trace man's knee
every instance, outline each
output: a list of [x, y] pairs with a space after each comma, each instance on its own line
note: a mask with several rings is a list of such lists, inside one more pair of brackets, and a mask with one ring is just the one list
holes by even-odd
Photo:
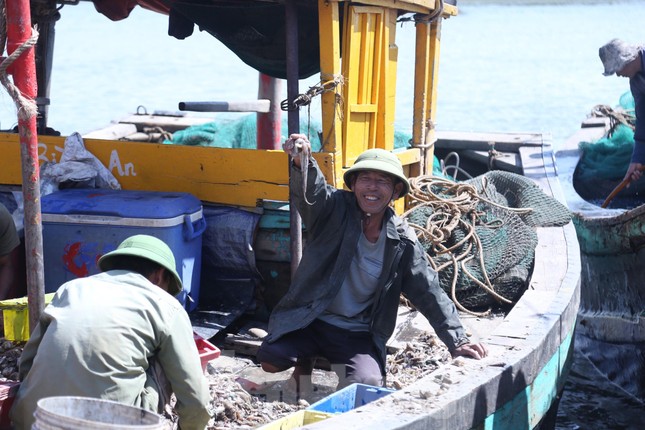
[[287, 369], [283, 369], [271, 363], [265, 362], [261, 362], [261, 367], [263, 371], [270, 373], [275, 373], [280, 372]]
[[362, 374], [358, 373], [353, 375], [348, 379], [351, 379], [351, 383], [358, 383], [372, 386], [381, 387], [385, 386], [385, 378], [380, 374], [370, 373], [366, 373]]
[[[385, 386], [385, 377], [381, 368], [375, 357], [367, 354], [358, 354], [351, 359], [349, 364], [335, 369], [334, 370], [339, 376], [339, 386], [345, 386], [354, 383], [359, 383], [374, 386]], [[345, 374], [343, 376], [342, 374], [343, 369]]]
[[286, 370], [296, 364], [290, 362], [289, 358], [285, 356], [279, 345], [262, 343], [257, 353], [256, 358], [260, 363], [262, 370], [269, 373], [277, 373]]

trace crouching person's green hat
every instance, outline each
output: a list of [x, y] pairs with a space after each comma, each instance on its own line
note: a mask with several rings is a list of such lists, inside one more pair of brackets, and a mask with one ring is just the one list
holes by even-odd
[[160, 265], [169, 271], [172, 275], [168, 293], [174, 296], [179, 293], [183, 288], [181, 279], [177, 273], [175, 259], [172, 250], [164, 242], [157, 238], [149, 235], [135, 235], [126, 239], [114, 250], [104, 255], [99, 259], [98, 264], [99, 269], [104, 272], [113, 269], [112, 262], [114, 256], [130, 256], [144, 258]]

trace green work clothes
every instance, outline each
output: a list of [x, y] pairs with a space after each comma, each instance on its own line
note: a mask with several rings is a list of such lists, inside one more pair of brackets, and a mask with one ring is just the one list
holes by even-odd
[[52, 301], [45, 309], [20, 358], [19, 369], [22, 382], [11, 412], [11, 417], [17, 429], [30, 429], [38, 400], [49, 396], [78, 396], [105, 399], [158, 412], [159, 393], [155, 390], [156, 386], [146, 372], [152, 359], [161, 366], [177, 400], [175, 409], [179, 417], [179, 425], [182, 430], [203, 430], [210, 417], [208, 410], [210, 399], [208, 384], [203, 372], [188, 315], [177, 300], [141, 275], [130, 271], [114, 270], [88, 277], [72, 280], [60, 287]]

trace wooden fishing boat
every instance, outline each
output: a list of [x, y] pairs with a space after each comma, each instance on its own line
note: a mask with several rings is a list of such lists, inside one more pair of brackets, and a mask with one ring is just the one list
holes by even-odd
[[[506, 170], [531, 179], [545, 194], [563, 202], [549, 138], [540, 134], [472, 134], [440, 132], [433, 127], [437, 108], [437, 82], [442, 21], [457, 14], [457, 7], [441, 0], [364, 0], [360, 2], [312, 1], [262, 2], [157, 2], [145, 0], [138, 4], [206, 28], [235, 50], [240, 39], [215, 27], [226, 7], [270, 8], [277, 33], [287, 34], [286, 54], [270, 64], [255, 51], [237, 54], [263, 73], [287, 80], [289, 132], [298, 131], [297, 104], [299, 78], [308, 73], [320, 73], [321, 83], [310, 95], [322, 97], [322, 147], [314, 155], [331, 185], [342, 186], [342, 174], [363, 150], [374, 147], [395, 150], [393, 120], [397, 69], [396, 33], [398, 20], [413, 20], [416, 28], [414, 87], [414, 111], [411, 144], [395, 151], [410, 178], [429, 174], [435, 154], [445, 160], [450, 153], [458, 154], [461, 168], [476, 176], [490, 169]], [[579, 300], [580, 274], [579, 248], [572, 224], [559, 227], [537, 227], [537, 241], [529, 286], [509, 312], [488, 317], [462, 316], [469, 332], [489, 345], [490, 357], [484, 360], [459, 360], [378, 401], [310, 425], [308, 428], [406, 428], [435, 427], [461, 429], [488, 428], [528, 429], [553, 427], [558, 400], [571, 364], [572, 343]], [[258, 112], [258, 130], [268, 117], [271, 126], [258, 131], [257, 150], [143, 143], [137, 138], [148, 125], [161, 126], [172, 132], [203, 121], [189, 116], [135, 115], [117, 124], [84, 136], [84, 146], [112, 172], [125, 190], [191, 192], [204, 203], [239, 208], [266, 216], [271, 202], [289, 201], [287, 157], [279, 148], [270, 114], [279, 102], [272, 96], [241, 106], [226, 102], [182, 103], [179, 108], [202, 111], [245, 110]], [[5, 167], [0, 171], [0, 182], [6, 190], [22, 189], [38, 193], [25, 184], [25, 162], [20, 149], [35, 145], [30, 138], [38, 128], [39, 160], [56, 162], [65, 146], [65, 137], [47, 135], [47, 103], [39, 106], [40, 117], [21, 122], [20, 134], [0, 132], [0, 156]], [[298, 265], [302, 229], [295, 211], [289, 211], [290, 266]], [[95, 1], [98, 10], [122, 18], [132, 3]], [[39, 82], [48, 82], [47, 60], [53, 52], [43, 42], [36, 66], [42, 66]], [[304, 39], [297, 29], [302, 20], [318, 31]], [[43, 19], [41, 35], [53, 30], [53, 22]], [[297, 52], [303, 55], [305, 62], [293, 70]], [[33, 290], [44, 286], [29, 284], [30, 298], [39, 299]], [[257, 31], [261, 23], [254, 21], [243, 26]], [[26, 233], [28, 254], [35, 249]], [[407, 202], [400, 202], [395, 209], [403, 213]], [[266, 239], [276, 247], [282, 238]], [[39, 93], [38, 101], [46, 100], [47, 93]], [[407, 324], [418, 323], [413, 314]], [[34, 0], [32, 6], [44, 7]]]
[[619, 193], [605, 208], [601, 207], [622, 179], [620, 171], [614, 179], [594, 179], [593, 184], [581, 179], [579, 166], [583, 153], [579, 146], [581, 142], [594, 143], [605, 137], [610, 129], [610, 119], [606, 117], [591, 117], [583, 121], [580, 129], [569, 138], [556, 153], [558, 172], [568, 205], [571, 211], [580, 246], [582, 270], [581, 285], [581, 296], [578, 326], [576, 330], [576, 348], [588, 357], [600, 372], [624, 391], [627, 395], [643, 402], [645, 398], [645, 359], [642, 346], [645, 341], [645, 256], [643, 252], [645, 216], [645, 208], [642, 204], [642, 184], [636, 183]]

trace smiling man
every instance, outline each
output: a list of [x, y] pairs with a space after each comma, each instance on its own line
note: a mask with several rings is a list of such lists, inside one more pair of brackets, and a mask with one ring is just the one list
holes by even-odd
[[[385, 386], [386, 343], [395, 328], [400, 296], [405, 295], [430, 322], [453, 356], [463, 355], [480, 359], [488, 354], [484, 345], [470, 342], [465, 333], [453, 303], [440, 287], [437, 274], [430, 266], [413, 230], [392, 210], [390, 203], [408, 194], [410, 186], [398, 157], [385, 149], [366, 150], [344, 174], [345, 184], [351, 191], [337, 189], [328, 184], [314, 159], [309, 157], [308, 166], [302, 169], [299, 150], [310, 154], [311, 144], [304, 135], [294, 134], [282, 146], [292, 159], [291, 184], [295, 201], [308, 233], [308, 239], [301, 262], [294, 276], [289, 290], [272, 312], [269, 322], [268, 332], [256, 356], [266, 372], [279, 372], [294, 367], [292, 378], [298, 392], [307, 392], [313, 368], [313, 358], [322, 356], [328, 359], [339, 378], [339, 389], [354, 382], [378, 386]], [[305, 177], [307, 181], [306, 188], [301, 185]]]

